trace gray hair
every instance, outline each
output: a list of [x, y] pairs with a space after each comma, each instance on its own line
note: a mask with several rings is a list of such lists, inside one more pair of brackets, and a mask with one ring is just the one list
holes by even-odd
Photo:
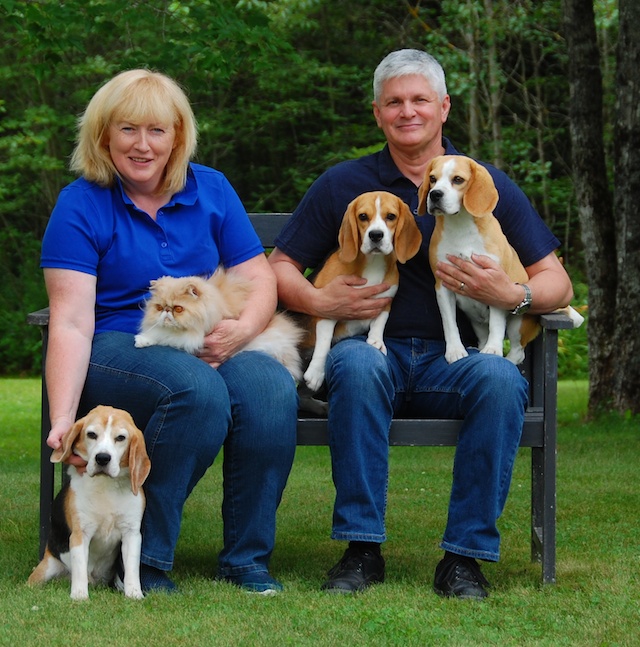
[[402, 49], [390, 53], [381, 61], [374, 72], [373, 85], [374, 100], [379, 101], [381, 96], [384, 83], [390, 79], [402, 76], [413, 75], [421, 75], [428, 81], [433, 90], [437, 92], [439, 99], [443, 100], [447, 93], [444, 69], [433, 56], [423, 51], [414, 49]]

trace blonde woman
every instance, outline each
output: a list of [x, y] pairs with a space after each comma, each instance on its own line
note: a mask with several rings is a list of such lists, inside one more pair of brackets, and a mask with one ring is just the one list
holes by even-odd
[[[259, 352], [233, 353], [263, 330], [276, 308], [276, 281], [238, 196], [221, 172], [191, 162], [197, 143], [196, 123], [187, 96], [176, 82], [161, 73], [140, 69], [120, 73], [95, 92], [81, 119], [71, 166], [81, 177], [62, 190], [45, 233], [41, 260], [51, 308], [47, 372], [51, 419], [48, 443], [54, 449], [76, 418], [100, 403], [127, 409], [145, 435], [152, 468], [145, 486], [147, 505], [143, 523], [141, 581], [144, 592], [177, 590], [167, 572], [172, 569], [184, 502], [224, 445], [223, 547], [218, 559], [218, 577], [255, 593], [274, 593], [283, 587], [269, 574], [268, 563], [274, 545], [276, 511], [290, 471], [295, 449], [297, 395], [291, 375], [277, 361]], [[224, 321], [206, 337], [204, 350], [197, 357], [168, 347], [135, 348], [134, 343], [150, 281], [161, 276], [210, 275], [218, 265], [253, 282], [255, 288], [239, 320]]]

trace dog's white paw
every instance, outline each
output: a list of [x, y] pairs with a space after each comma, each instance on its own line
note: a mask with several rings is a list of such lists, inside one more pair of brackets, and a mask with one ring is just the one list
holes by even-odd
[[479, 351], [483, 354], [488, 354], [502, 356], [503, 354], [503, 348], [490, 345], [486, 345]]
[[319, 390], [324, 382], [325, 374], [323, 369], [319, 367], [313, 366], [313, 364], [310, 364], [307, 370], [304, 374], [304, 378], [305, 382], [309, 389], [315, 392]]
[[136, 587], [132, 587], [128, 589], [125, 589], [125, 596], [132, 599], [143, 599], [144, 595], [139, 585]]
[[450, 364], [463, 358], [468, 356], [468, 353], [462, 344], [458, 345], [448, 345], [445, 352], [445, 357], [446, 361]]
[[367, 339], [367, 343], [372, 346], [378, 349], [385, 355], [387, 355], [387, 351], [386, 346], [381, 338], [375, 336], [369, 335]]
[[70, 595], [71, 599], [80, 601], [89, 599], [88, 588], [77, 588], [72, 587]]
[[513, 346], [505, 358], [513, 363], [513, 364], [518, 365], [524, 361], [525, 357], [525, 352], [523, 347], [519, 346], [513, 347]]

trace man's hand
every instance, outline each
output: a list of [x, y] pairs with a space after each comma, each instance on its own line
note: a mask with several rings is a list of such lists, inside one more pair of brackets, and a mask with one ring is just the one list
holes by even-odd
[[449, 262], [438, 262], [436, 276], [441, 279], [445, 287], [457, 294], [467, 296], [488, 305], [506, 310], [510, 310], [521, 301], [523, 292], [522, 288], [512, 281], [499, 264], [486, 255], [473, 254], [470, 260], [451, 255], [446, 256]]
[[355, 275], [342, 275], [335, 278], [322, 288], [318, 290], [317, 310], [323, 318], [339, 320], [364, 319], [373, 319], [386, 307], [391, 303], [391, 297], [377, 297], [390, 288], [388, 283], [364, 287], [368, 280]]

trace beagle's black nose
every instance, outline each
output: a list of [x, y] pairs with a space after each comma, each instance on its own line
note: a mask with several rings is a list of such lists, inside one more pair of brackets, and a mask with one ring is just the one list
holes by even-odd
[[432, 202], [436, 202], [437, 203], [440, 199], [441, 200], [444, 194], [442, 190], [438, 190], [434, 189], [429, 192], [429, 197]]
[[380, 230], [373, 230], [369, 232], [369, 238], [370, 238], [372, 242], [377, 243], [381, 241], [384, 235], [384, 232]]
[[101, 453], [96, 454], [95, 460], [98, 465], [103, 466], [107, 465], [110, 461], [111, 459], [111, 455], [105, 452], [101, 452]]

